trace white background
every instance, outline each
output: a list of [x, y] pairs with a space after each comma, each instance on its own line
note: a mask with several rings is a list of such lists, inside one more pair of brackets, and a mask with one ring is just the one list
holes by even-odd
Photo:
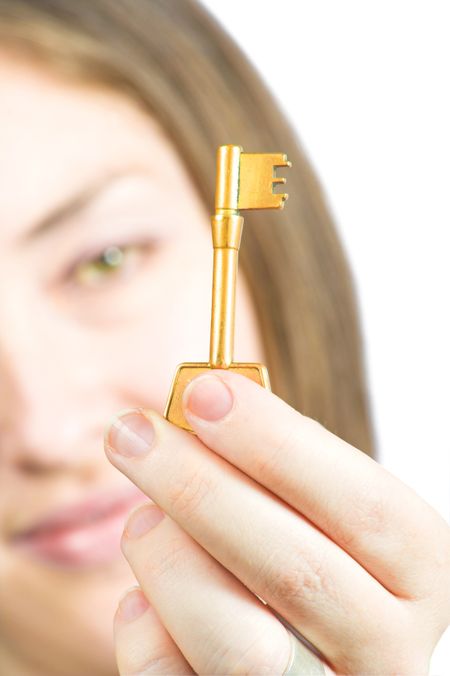
[[[321, 181], [355, 275], [365, 343], [369, 384], [381, 463], [450, 520], [450, 360], [448, 354], [450, 343], [449, 301], [450, 277], [450, 2], [433, 0], [202, 0], [214, 12], [260, 70], [293, 124]], [[434, 651], [431, 676], [450, 676], [450, 629]]]

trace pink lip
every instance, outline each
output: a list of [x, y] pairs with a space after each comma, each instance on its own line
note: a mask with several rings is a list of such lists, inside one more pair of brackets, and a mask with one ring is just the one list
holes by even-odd
[[110, 563], [121, 556], [120, 541], [127, 515], [133, 507], [149, 500], [141, 491], [134, 487], [125, 493], [112, 492], [99, 494], [74, 504], [60, 508], [40, 521], [31, 528], [13, 537], [13, 544], [22, 551], [43, 562], [60, 567], [81, 568]]

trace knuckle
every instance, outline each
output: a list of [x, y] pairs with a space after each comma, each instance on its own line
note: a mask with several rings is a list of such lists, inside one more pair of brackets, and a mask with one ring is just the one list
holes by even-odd
[[[391, 518], [384, 494], [375, 487], [369, 487], [356, 492], [354, 496], [349, 496], [349, 505], [345, 519], [342, 520], [343, 526], [339, 533], [339, 543], [346, 549], [351, 551], [358, 548], [363, 540], [367, 537], [382, 536], [390, 525]], [[333, 529], [336, 530], [335, 524]]]
[[[442, 575], [444, 580], [450, 578], [450, 528], [446, 522], [442, 533], [442, 537], [438, 536], [436, 542], [436, 547], [433, 551], [433, 564], [440, 576]], [[450, 602], [450, 592], [449, 594], [449, 604]]]
[[273, 599], [284, 608], [292, 608], [312, 602], [317, 603], [318, 598], [325, 594], [330, 595], [331, 591], [327, 589], [327, 575], [324, 563], [318, 556], [313, 560], [310, 553], [301, 558], [298, 552], [293, 555], [287, 554], [282, 563], [278, 560], [276, 562], [269, 558], [258, 573], [256, 583], [261, 590], [264, 598], [273, 602]]
[[279, 474], [278, 467], [283, 456], [295, 456], [305, 445], [305, 438], [315, 434], [319, 430], [327, 432], [326, 428], [318, 421], [314, 419], [302, 414], [298, 411], [294, 410], [290, 416], [286, 419], [285, 432], [279, 437], [278, 431], [276, 441], [274, 441], [271, 451], [267, 454], [255, 453], [252, 459], [255, 469], [260, 480], [267, 481]]
[[433, 533], [433, 537], [425, 557], [424, 563], [421, 567], [422, 572], [421, 577], [426, 580], [426, 584], [421, 583], [425, 590], [424, 593], [414, 599], [430, 605], [434, 617], [438, 624], [439, 630], [446, 629], [450, 621], [450, 585], [447, 583], [450, 578], [450, 529], [445, 521], [442, 529], [442, 521], [437, 530]]
[[238, 676], [252, 674], [258, 674], [258, 676], [273, 676], [273, 674], [281, 673], [286, 660], [274, 641], [267, 640], [267, 634], [260, 631], [253, 636], [244, 649], [238, 649], [234, 646], [229, 644], [223, 644], [221, 648], [214, 651], [214, 657], [207, 665], [204, 673], [211, 674], [226, 674], [230, 676]]
[[160, 579], [169, 576], [172, 574], [178, 575], [180, 571], [186, 567], [186, 561], [188, 557], [188, 551], [183, 537], [176, 536], [163, 543], [158, 547], [157, 556], [149, 556], [145, 563], [145, 574], [152, 579]]
[[175, 670], [177, 662], [172, 655], [161, 654], [159, 655], [155, 655], [142, 666], [138, 671], [133, 673], [132, 676], [146, 676], [155, 675], [181, 673]]
[[298, 423], [296, 419], [288, 428], [286, 433], [282, 435], [281, 439], [275, 443], [268, 454], [255, 453], [253, 460], [255, 471], [260, 480], [268, 480], [276, 474], [280, 456], [289, 453], [291, 447], [297, 443], [296, 434]]
[[170, 577], [179, 575], [186, 567], [188, 555], [185, 538], [182, 536], [175, 536], [163, 542], [159, 542], [157, 547], [153, 548], [146, 552], [139, 562], [137, 567], [140, 574], [145, 575], [147, 580], [166, 584], [170, 583]]
[[184, 476], [178, 476], [172, 480], [167, 492], [167, 496], [174, 513], [187, 519], [196, 516], [202, 508], [204, 504], [214, 492], [216, 487], [216, 480], [209, 474], [203, 470], [199, 469]]
[[231, 643], [221, 643], [221, 645], [216, 648], [211, 656], [210, 660], [206, 661], [205, 666], [205, 673], [222, 673], [231, 674], [236, 673], [235, 666], [238, 661], [238, 657], [236, 647]]
[[186, 673], [184, 672], [174, 671], [178, 665], [176, 660], [173, 655], [166, 654], [162, 652], [156, 654], [141, 664], [135, 664], [132, 666], [119, 667], [120, 676], [145, 676], [156, 675], [160, 676], [163, 674]]
[[278, 655], [267, 649], [267, 640], [266, 645], [260, 644], [254, 646], [252, 650], [247, 652], [243, 655], [241, 654], [239, 659], [230, 670], [224, 672], [231, 675], [256, 674], [259, 676], [271, 676], [282, 673], [283, 663]]

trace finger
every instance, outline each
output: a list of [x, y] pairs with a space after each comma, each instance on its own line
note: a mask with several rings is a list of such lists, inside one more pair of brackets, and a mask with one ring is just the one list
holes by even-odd
[[[441, 590], [450, 548], [448, 523], [412, 490], [371, 458], [329, 431], [315, 420], [299, 413], [274, 394], [246, 377], [223, 369], [215, 369], [209, 374], [198, 377], [185, 389], [184, 403], [192, 392], [191, 405], [217, 419], [209, 421], [190, 414], [185, 408], [185, 415], [200, 439], [210, 448], [302, 513], [353, 557], [388, 589], [398, 596], [415, 599], [429, 595], [432, 589]], [[221, 400], [232, 404], [232, 410], [219, 420], [217, 412]], [[437, 551], [436, 542], [441, 542], [441, 549]]]
[[[122, 549], [142, 589], [190, 665], [200, 674], [283, 674], [288, 663], [291, 649], [289, 635], [282, 623], [252, 594], [171, 519], [151, 503], [134, 510], [128, 519], [122, 540]], [[321, 661], [304, 648], [304, 654], [317, 664]]]
[[[355, 655], [367, 642], [369, 635], [382, 654], [388, 652], [389, 638], [380, 631], [380, 625], [388, 627], [395, 617], [399, 623], [406, 624], [399, 601], [342, 549], [306, 519], [271, 493], [207, 448], [198, 438], [171, 424], [153, 411], [147, 411], [147, 417], [138, 411], [129, 413], [118, 419], [118, 432], [110, 435], [111, 450], [105, 449], [110, 460], [207, 551], [247, 587], [271, 606], [335, 664], [348, 655], [360, 660], [361, 655]], [[150, 449], [142, 440], [149, 434], [150, 417], [154, 424], [155, 436]], [[141, 436], [132, 435], [132, 424]], [[371, 614], [366, 617], [366, 607], [371, 607]], [[349, 617], [353, 625], [349, 632]], [[130, 455], [140, 450], [141, 455]]]
[[116, 657], [120, 676], [141, 676], [153, 674], [160, 676], [167, 675], [191, 675], [195, 674], [176, 644], [159, 619], [155, 611], [149, 604], [145, 596], [137, 586], [127, 591], [120, 603], [114, 619], [114, 634]]

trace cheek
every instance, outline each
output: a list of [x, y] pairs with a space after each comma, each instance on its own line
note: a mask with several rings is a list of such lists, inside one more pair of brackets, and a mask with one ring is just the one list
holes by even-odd
[[171, 257], [170, 264], [165, 267], [157, 293], [154, 298], [151, 311], [142, 320], [143, 331], [147, 336], [147, 352], [150, 345], [157, 354], [150, 355], [150, 359], [161, 359], [171, 375], [179, 361], [207, 361], [209, 354], [209, 343], [212, 273], [212, 248], [209, 235], [205, 227], [205, 232], [179, 240], [179, 245]]
[[135, 314], [126, 322], [98, 333], [103, 353], [102, 362], [108, 389], [121, 390], [129, 401], [134, 398], [136, 402], [129, 405], [147, 405], [162, 413], [176, 367], [180, 362], [191, 361], [207, 362], [209, 357], [209, 343], [212, 271], [212, 248], [209, 244], [199, 256], [187, 255], [181, 246], [172, 255], [165, 266], [159, 270], [157, 277], [149, 278], [152, 290], [142, 291], [146, 301], [140, 303], [140, 312]]

